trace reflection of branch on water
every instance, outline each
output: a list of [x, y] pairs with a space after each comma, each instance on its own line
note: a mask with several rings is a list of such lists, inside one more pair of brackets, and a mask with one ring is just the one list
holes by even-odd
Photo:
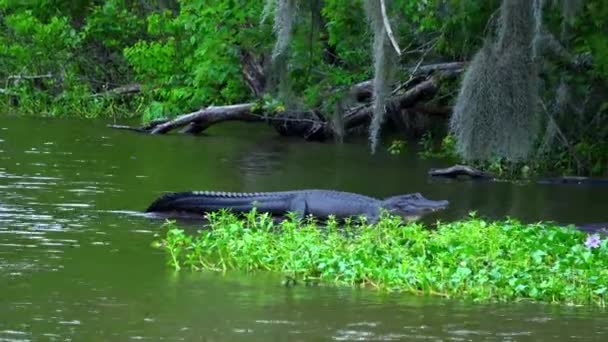
[[286, 152], [273, 151], [275, 152], [263, 151], [254, 151], [243, 156], [239, 161], [239, 169], [245, 178], [250, 175], [254, 176], [265, 175], [269, 175], [280, 167], [282, 158]]
[[[283, 140], [284, 138], [274, 136], [270, 139], [266, 139], [252, 144], [242, 152], [236, 161], [235, 166], [239, 169], [239, 173], [244, 191], [257, 191], [261, 188], [268, 189], [264, 184], [264, 180], [277, 175], [283, 168], [285, 164], [285, 160], [289, 153], [288, 146]], [[270, 183], [277, 184], [276, 181]]]

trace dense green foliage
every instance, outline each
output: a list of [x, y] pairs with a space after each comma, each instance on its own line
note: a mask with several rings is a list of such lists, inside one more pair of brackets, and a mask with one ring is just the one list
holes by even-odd
[[[61, 2], [26, 2], [2, 0], [0, 4], [0, 79], [10, 80], [10, 76], [52, 75], [40, 82], [21, 81], [14, 85], [8, 82], [6, 90], [18, 93], [20, 102], [19, 111], [55, 115], [107, 115], [108, 111], [86, 106], [103, 100], [89, 98], [91, 94], [138, 81], [146, 88], [131, 113], [151, 117], [173, 115], [205, 105], [230, 103], [251, 97], [241, 78], [240, 49], [249, 49], [260, 55], [270, 55], [274, 42], [271, 19], [262, 20], [263, 2], [213, 1], [157, 1], [144, 6], [140, 2], [124, 0]], [[331, 109], [333, 101], [344, 95], [338, 91], [372, 76], [371, 36], [366, 24], [362, 1], [329, 0], [300, 6], [289, 51], [289, 75], [292, 89], [308, 108], [322, 106]], [[497, 0], [480, 3], [473, 1], [453, 1], [449, 6], [440, 1], [417, 2], [400, 0], [394, 1], [390, 10], [400, 43], [413, 49], [436, 39], [437, 55], [449, 60], [466, 59], [475, 49], [486, 20], [498, 4]], [[317, 16], [309, 14], [313, 9], [320, 11]]]
[[[270, 58], [279, 32], [273, 22], [275, 0], [265, 2], [161, 0], [148, 2], [126, 0], [30, 1], [0, 0], [0, 111], [40, 115], [98, 117], [140, 117], [143, 121], [185, 113], [205, 106], [256, 100], [243, 77], [243, 52], [259, 57], [267, 77], [267, 91], [291, 107], [319, 110], [327, 116], [339, 114], [352, 103], [349, 86], [374, 77], [373, 32], [366, 23], [365, 1], [328, 0], [296, 1], [292, 31], [280, 63], [270, 64]], [[533, 161], [543, 160], [543, 167], [563, 173], [605, 175], [608, 170], [608, 102], [606, 95], [608, 73], [608, 5], [603, 0], [545, 2], [544, 28], [554, 38], [546, 43], [540, 70], [543, 107], [551, 116], [542, 113], [544, 133], [535, 144], [538, 151]], [[501, 0], [434, 0], [428, 1], [392, 0], [388, 9], [391, 25], [403, 54], [396, 63], [393, 87], [410, 78], [404, 68], [421, 62], [470, 61], [484, 41], [496, 31], [496, 16]], [[460, 82], [444, 83], [440, 94], [430, 102], [446, 106], [453, 106]], [[141, 84], [141, 93], [120, 95], [107, 91], [133, 84]], [[502, 165], [504, 160], [488, 162]], [[545, 169], [528, 165], [535, 170]]]
[[117, 0], [96, 5], [92, 1], [75, 4], [66, 3], [58, 4], [50, 1], [34, 2], [8, 1], [0, 1], [0, 74], [6, 94], [2, 98], [2, 105], [17, 104], [19, 112], [40, 115], [74, 115], [92, 117], [113, 110], [115, 114], [132, 110], [130, 105], [114, 106], [112, 99], [92, 95], [119, 86], [133, 76], [131, 69], [124, 61], [122, 49], [135, 43], [144, 32], [144, 22]]
[[472, 216], [468, 219], [452, 223], [438, 223], [436, 230], [428, 230], [424, 225], [416, 223], [403, 224], [398, 218], [385, 216], [375, 225], [351, 222], [342, 227], [331, 221], [322, 229], [312, 221], [301, 222], [291, 219], [275, 224], [269, 216], [252, 211], [243, 220], [227, 212], [209, 214], [209, 228], [192, 236], [169, 221], [165, 238], [157, 244], [167, 252], [170, 266], [179, 269], [186, 267], [196, 270], [224, 271], [233, 269], [247, 271], [270, 271], [283, 273], [289, 281], [354, 286], [370, 286], [386, 290], [480, 300], [512, 301], [518, 300], [605, 305], [608, 288], [608, 239], [601, 240], [596, 236], [586, 239], [585, 234], [572, 228], [560, 227], [549, 224], [525, 224], [512, 220], [490, 222]]

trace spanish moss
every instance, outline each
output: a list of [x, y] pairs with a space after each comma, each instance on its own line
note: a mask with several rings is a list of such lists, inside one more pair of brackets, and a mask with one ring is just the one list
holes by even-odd
[[286, 50], [291, 41], [293, 24], [297, 13], [298, 5], [296, 0], [278, 0], [275, 17], [274, 26], [274, 30], [277, 36], [276, 42], [273, 51], [272, 56], [274, 60], [279, 56], [285, 53]]
[[[383, 21], [380, 0], [365, 0], [365, 7], [370, 27], [374, 35], [373, 50], [374, 67], [373, 110], [373, 116], [369, 131], [369, 136], [372, 153], [375, 153], [377, 147], [381, 129], [385, 116], [387, 110], [386, 106], [390, 94], [392, 82], [398, 61], [398, 57], [389, 40]], [[386, 5], [390, 6], [390, 1], [385, 1]]]
[[457, 151], [467, 160], [490, 160], [494, 158], [503, 158], [509, 161], [520, 161], [529, 158], [539, 131], [540, 123], [538, 107], [538, 78], [533, 56], [533, 42], [537, 26], [534, 10], [535, 2], [527, 0], [504, 0], [498, 24], [499, 28], [497, 42], [487, 41], [473, 59], [464, 77], [451, 120], [450, 127], [457, 140]]

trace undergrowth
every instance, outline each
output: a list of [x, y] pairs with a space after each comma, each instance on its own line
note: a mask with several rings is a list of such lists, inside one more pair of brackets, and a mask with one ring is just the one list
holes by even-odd
[[367, 225], [364, 220], [338, 225], [335, 220], [329, 220], [322, 228], [312, 220], [300, 221], [291, 218], [275, 224], [270, 216], [253, 211], [242, 218], [225, 211], [209, 214], [209, 226], [195, 235], [189, 234], [168, 220], [166, 236], [155, 245], [167, 252], [169, 265], [173, 268], [225, 272], [229, 270], [279, 272], [290, 282], [320, 283], [342, 286], [365, 286], [390, 291], [487, 301], [519, 301], [526, 300], [556, 303], [605, 305], [608, 286], [608, 240], [595, 236], [589, 236], [571, 227], [561, 227], [547, 223], [524, 224], [512, 219], [492, 222], [481, 219], [472, 214], [469, 218], [451, 223], [438, 222], [436, 230], [430, 230], [421, 223], [402, 223], [399, 218], [386, 215], [375, 225]]
[[[476, 160], [466, 162], [456, 151], [456, 141], [453, 135], [448, 134], [439, 142], [429, 133], [425, 133], [419, 143], [421, 149], [418, 155], [425, 159], [441, 159], [453, 163], [464, 163], [491, 173], [502, 179], [514, 179], [523, 180], [539, 176], [556, 175], [583, 175], [604, 177], [608, 175], [608, 143], [602, 140], [595, 141], [589, 138], [581, 138], [570, 150], [564, 146], [554, 146], [551, 150], [538, 154], [536, 158], [523, 162], [510, 162], [502, 158], [492, 158], [486, 161]], [[394, 142], [388, 150], [392, 154], [399, 154], [402, 148], [394, 148], [398, 143]]]

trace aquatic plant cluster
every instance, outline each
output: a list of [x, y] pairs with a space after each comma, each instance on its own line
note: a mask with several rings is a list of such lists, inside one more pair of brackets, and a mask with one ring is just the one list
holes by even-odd
[[209, 226], [194, 235], [188, 233], [171, 221], [166, 222], [167, 232], [163, 239], [154, 244], [167, 252], [169, 265], [177, 270], [187, 267], [194, 270], [217, 271], [239, 270], [248, 272], [267, 271], [282, 273], [290, 283], [323, 284], [343, 286], [367, 286], [385, 290], [484, 301], [517, 301], [526, 300], [556, 303], [606, 305], [608, 286], [608, 240], [597, 236], [588, 236], [572, 227], [565, 227], [546, 223], [524, 224], [512, 219], [488, 221], [471, 214], [467, 219], [450, 223], [438, 222], [435, 230], [418, 223], [404, 223], [398, 218], [386, 215], [376, 224], [366, 224], [364, 220], [353, 220], [341, 225], [331, 219], [322, 226], [311, 220], [298, 221], [293, 217], [276, 224], [270, 216], [253, 211], [241, 218], [227, 211], [209, 214]]

